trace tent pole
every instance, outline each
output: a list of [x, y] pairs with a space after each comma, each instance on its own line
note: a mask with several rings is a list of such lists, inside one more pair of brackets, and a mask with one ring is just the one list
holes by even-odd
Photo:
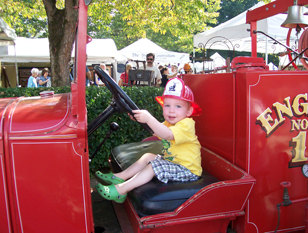
[[265, 56], [266, 65], [268, 65], [268, 39], [266, 36], [266, 46], [265, 44], [266, 48], [265, 50], [266, 52], [266, 58]]
[[16, 80], [16, 87], [19, 87], [18, 75], [17, 64], [16, 49], [16, 44], [14, 41], [14, 46], [15, 60], [15, 66]]
[[195, 48], [193, 48], [193, 69], [194, 73], [196, 73], [195, 70]]

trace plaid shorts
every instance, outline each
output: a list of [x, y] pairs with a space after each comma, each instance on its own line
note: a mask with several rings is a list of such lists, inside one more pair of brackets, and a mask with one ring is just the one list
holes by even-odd
[[190, 170], [183, 166], [178, 164], [176, 164], [164, 159], [161, 155], [157, 155], [155, 159], [156, 160], [154, 160], [150, 162], [152, 166], [154, 172], [157, 179], [164, 183], [166, 183], [170, 180], [171, 181], [195, 181], [199, 179], [199, 176], [193, 174]]

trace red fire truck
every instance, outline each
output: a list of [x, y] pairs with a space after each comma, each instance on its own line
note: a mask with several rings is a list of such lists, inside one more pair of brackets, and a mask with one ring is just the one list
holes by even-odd
[[[308, 71], [270, 71], [262, 58], [256, 58], [256, 21], [287, 10], [293, 4], [293, 0], [278, 0], [247, 13], [247, 23], [251, 24], [252, 47], [252, 56], [233, 59], [230, 73], [191, 75], [182, 75], [183, 80], [194, 92], [195, 100], [203, 110], [203, 115], [195, 117], [197, 134], [202, 147], [202, 166], [204, 171], [201, 179], [196, 182], [162, 184], [154, 180], [132, 191], [123, 205], [134, 232], [226, 232], [228, 227], [237, 233], [270, 232], [293, 232], [308, 231], [307, 182], [308, 172], [306, 144], [308, 105], [307, 87], [308, 83]], [[0, 233], [17, 233], [94, 232], [91, 201], [87, 136], [116, 112], [130, 112], [137, 107], [115, 82], [98, 67], [94, 68], [113, 94], [114, 101], [106, 110], [91, 123], [87, 124], [84, 80], [86, 57], [87, 29], [87, 6], [84, 0], [80, 0], [78, 27], [76, 39], [75, 80], [71, 85], [71, 93], [63, 94], [42, 93], [42, 96], [1, 99], [0, 152]], [[113, 170], [124, 169], [136, 158], [130, 158], [128, 151], [157, 150], [159, 141], [146, 140], [140, 143], [120, 146], [112, 151], [111, 166]], [[298, 0], [299, 5], [308, 4], [307, 0]]]

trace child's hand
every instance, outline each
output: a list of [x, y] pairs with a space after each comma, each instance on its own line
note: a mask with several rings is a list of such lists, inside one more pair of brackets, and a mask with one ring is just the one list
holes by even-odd
[[132, 110], [132, 111], [134, 114], [134, 118], [140, 123], [146, 123], [154, 132], [154, 134], [163, 139], [170, 140], [174, 140], [173, 132], [165, 125], [162, 123], [161, 123], [153, 116], [146, 110]]
[[134, 116], [129, 113], [127, 113], [131, 120], [135, 121]]
[[[147, 110], [132, 110], [132, 111], [134, 114], [134, 118], [140, 123], [147, 123], [149, 120], [150, 118], [151, 120], [152, 116]], [[131, 116], [130, 116], [131, 118], [133, 117]]]

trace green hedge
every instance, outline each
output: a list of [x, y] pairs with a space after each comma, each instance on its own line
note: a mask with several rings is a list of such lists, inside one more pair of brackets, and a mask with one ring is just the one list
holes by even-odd
[[[117, 146], [125, 143], [141, 141], [143, 139], [151, 135], [147, 131], [143, 129], [141, 125], [134, 121], [130, 120], [129, 116], [125, 112], [125, 114], [116, 113], [109, 119], [88, 138], [89, 151], [90, 155], [94, 152], [105, 136], [110, 130], [110, 123], [117, 122], [119, 126], [118, 130], [112, 134], [110, 138], [105, 142], [100, 150], [90, 164], [90, 169], [92, 172], [108, 166], [108, 158], [111, 152], [111, 149]], [[123, 87], [123, 89], [136, 104], [141, 109], [146, 109], [155, 117], [160, 121], [163, 121], [162, 110], [159, 104], [155, 101], [155, 97], [162, 94], [164, 88], [144, 87]], [[112, 99], [112, 95], [106, 87], [100, 87], [92, 86], [86, 88], [86, 99], [88, 123], [97, 117], [110, 103]], [[0, 88], [0, 98], [24, 96], [38, 96], [41, 91], [52, 90], [56, 93], [63, 93], [70, 92], [70, 87], [51, 87], [49, 88]]]
[[0, 98], [13, 97], [25, 96], [26, 97], [35, 96], [39, 96], [39, 93], [43, 91], [50, 90], [54, 91], [56, 93], [66, 93], [71, 91], [69, 86], [65, 86], [63, 87], [52, 87], [46, 88], [42, 87], [36, 88], [17, 88], [19, 87], [13, 88], [0, 88]]

